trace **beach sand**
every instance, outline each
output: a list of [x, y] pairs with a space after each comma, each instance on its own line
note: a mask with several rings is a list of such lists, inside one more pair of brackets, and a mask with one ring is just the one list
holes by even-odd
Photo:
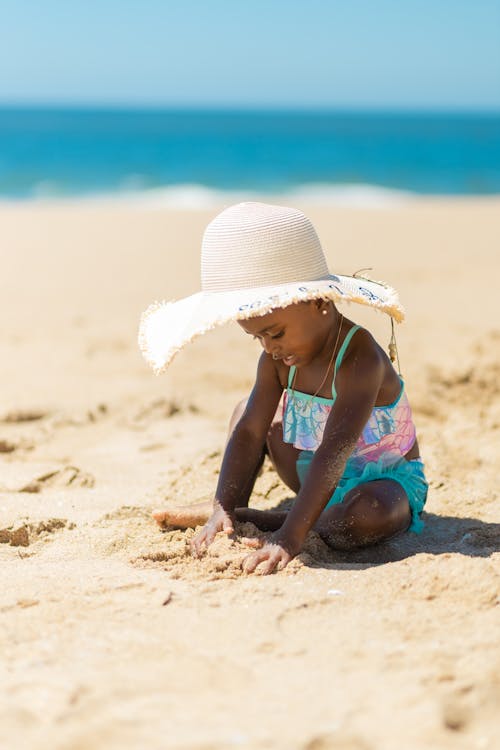
[[[153, 300], [186, 295], [198, 289], [200, 238], [214, 211], [163, 210], [131, 203], [3, 204], [0, 208], [1, 247], [0, 528], [2, 583], [0, 602], [0, 745], [2, 749], [105, 750], [264, 748], [291, 750], [413, 750], [441, 748], [487, 749], [497, 747], [500, 693], [498, 507], [500, 345], [498, 280], [500, 237], [500, 199], [419, 199], [381, 209], [302, 206], [318, 228], [332, 270], [347, 274], [363, 267], [398, 288], [408, 321], [397, 329], [400, 357], [430, 483], [423, 535], [403, 535], [381, 546], [352, 553], [334, 553], [312, 534], [302, 554], [280, 573], [267, 577], [243, 576], [239, 567], [246, 550], [239, 542], [219, 538], [203, 560], [192, 560], [187, 549], [193, 532], [160, 531], [149, 515], [153, 508], [212, 497], [232, 406], [250, 390], [259, 348], [234, 325], [212, 332], [181, 352], [167, 373], [156, 378], [141, 359], [136, 340], [139, 315]], [[253, 494], [255, 505], [267, 509], [291, 498], [267, 464]], [[351, 304], [345, 314], [370, 327], [382, 344], [389, 342], [390, 326], [387, 317]]]

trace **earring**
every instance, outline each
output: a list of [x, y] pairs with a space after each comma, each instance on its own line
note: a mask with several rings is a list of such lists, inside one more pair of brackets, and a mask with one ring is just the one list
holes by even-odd
[[328, 314], [328, 310], [327, 309], [323, 309], [322, 312], [323, 315], [327, 315]]
[[400, 365], [394, 326], [394, 321], [391, 316], [391, 337], [390, 342], [388, 348], [389, 352], [389, 356], [392, 363], [397, 362], [398, 372], [401, 377]]

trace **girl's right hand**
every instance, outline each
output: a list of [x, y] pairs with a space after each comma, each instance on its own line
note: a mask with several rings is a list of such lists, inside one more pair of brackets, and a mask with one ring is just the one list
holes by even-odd
[[222, 508], [222, 506], [216, 503], [212, 516], [201, 530], [191, 541], [191, 551], [194, 556], [200, 557], [202, 553], [214, 540], [216, 536], [220, 531], [228, 535], [234, 533], [234, 516]]

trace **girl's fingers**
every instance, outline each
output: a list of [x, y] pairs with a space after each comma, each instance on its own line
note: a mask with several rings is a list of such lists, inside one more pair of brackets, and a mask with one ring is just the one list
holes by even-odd
[[287, 566], [291, 559], [290, 557], [285, 557], [287, 558], [281, 558], [278, 563], [277, 568], [278, 572], [282, 570]]
[[197, 557], [200, 557], [202, 553], [204, 548], [208, 547], [210, 543], [209, 536], [209, 532], [207, 528], [203, 527], [201, 531], [193, 538], [190, 545], [192, 554]]
[[261, 563], [265, 563], [262, 568], [259, 569], [258, 573], [265, 575], [273, 571], [280, 559], [279, 554], [271, 550], [263, 548], [263, 549], [250, 555], [244, 560], [242, 566], [245, 573], [253, 573]]
[[248, 555], [243, 561], [242, 566], [244, 573], [253, 573], [258, 565], [262, 562], [268, 557], [268, 553], [261, 550], [261, 551]]
[[210, 528], [206, 533], [206, 537], [205, 541], [206, 547], [210, 546], [213, 542], [215, 538], [216, 535], [220, 529], [218, 529]]
[[[222, 528], [219, 526], [205, 526], [192, 540], [190, 546], [192, 554], [197, 557], [201, 556], [204, 548], [208, 548], [213, 542], [216, 536], [219, 532], [230, 536], [235, 534], [233, 522], [229, 519], [222, 520]], [[234, 537], [253, 549], [257, 549], [262, 547], [263, 543], [260, 539], [248, 537]], [[252, 572], [261, 561], [267, 558], [266, 554], [265, 556], [260, 558], [250, 572]]]
[[263, 541], [257, 538], [253, 537], [238, 537], [238, 541], [239, 541], [252, 548], [257, 549], [261, 548], [263, 545]]
[[279, 549], [278, 550], [268, 547], [260, 550], [248, 556], [243, 560], [242, 567], [245, 573], [254, 573], [258, 566], [262, 565], [257, 572], [261, 575], [267, 575], [271, 573], [276, 569], [281, 570], [289, 563], [292, 558], [285, 550]]
[[267, 575], [273, 572], [279, 562], [279, 557], [275, 556], [271, 556], [267, 561], [259, 570], [260, 575]]
[[205, 545], [209, 548], [215, 538], [215, 536], [217, 532], [212, 529], [208, 529], [205, 533]]
[[202, 548], [205, 547], [205, 549], [212, 544], [218, 532], [221, 532], [229, 535], [235, 532], [230, 521], [224, 521], [222, 528], [214, 526], [204, 527], [196, 537], [195, 536], [191, 543], [191, 550], [197, 556], [201, 556]]
[[202, 547], [205, 542], [205, 535], [203, 531], [192, 539], [190, 547], [191, 549], [191, 553], [198, 558], [201, 554]]

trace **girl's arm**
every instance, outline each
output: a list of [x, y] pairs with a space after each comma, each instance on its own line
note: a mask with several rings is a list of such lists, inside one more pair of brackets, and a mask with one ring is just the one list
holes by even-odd
[[271, 543], [247, 558], [244, 565], [246, 572], [252, 572], [262, 562], [267, 561], [261, 572], [271, 572], [279, 564], [285, 564], [300, 551], [307, 534], [323, 511], [344, 471], [346, 462], [353, 450], [369, 418], [384, 378], [385, 364], [369, 333], [359, 336], [356, 347], [345, 359], [335, 381], [337, 396], [326, 424], [323, 439], [312, 460], [307, 476], [283, 525], [273, 536]]
[[270, 355], [263, 352], [260, 356], [255, 383], [242, 416], [233, 431], [226, 446], [215, 496], [215, 502], [219, 504], [228, 512], [233, 512], [238, 503], [240, 493], [253, 476], [261, 458], [269, 429], [279, 403], [283, 390], [278, 377], [276, 367]]
[[254, 476], [261, 458], [269, 429], [279, 403], [283, 389], [279, 380], [276, 366], [270, 355], [263, 352], [260, 357], [257, 372], [256, 381], [243, 414], [233, 430], [226, 446], [214, 499], [214, 508], [212, 516], [197, 536], [193, 539], [192, 546], [194, 554], [200, 554], [203, 547], [210, 545], [219, 531], [233, 533], [234, 511], [238, 504], [241, 493]]

